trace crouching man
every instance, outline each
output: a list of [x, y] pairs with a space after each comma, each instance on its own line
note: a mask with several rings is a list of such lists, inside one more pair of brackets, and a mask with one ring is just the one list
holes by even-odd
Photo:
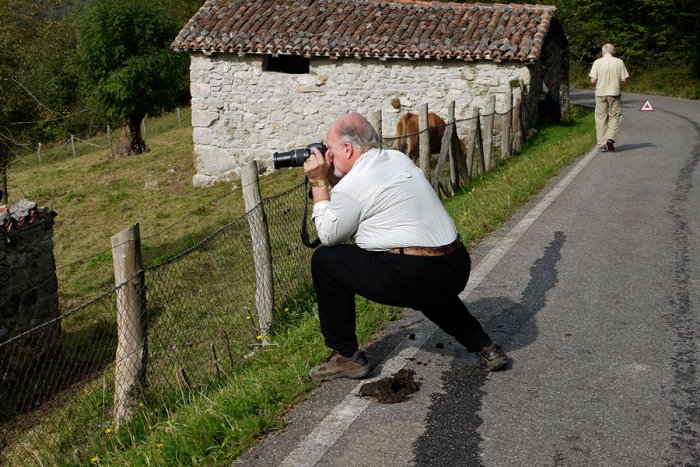
[[[311, 379], [320, 380], [342, 377], [361, 378], [370, 373], [370, 364], [364, 352], [359, 350], [356, 334], [355, 294], [379, 303], [418, 310], [472, 352], [477, 352], [482, 366], [492, 371], [504, 368], [509, 360], [503, 350], [489, 338], [478, 321], [471, 315], [459, 295], [466, 285], [470, 274], [470, 256], [459, 238], [454, 224], [424, 175], [406, 155], [397, 151], [379, 149], [378, 135], [369, 122], [358, 113], [350, 113], [333, 122], [328, 129], [325, 155], [314, 148], [303, 166], [310, 183], [314, 205], [312, 217], [323, 245], [311, 257], [312, 276], [318, 304], [321, 330], [327, 346], [333, 350], [329, 360], [311, 369]], [[353, 236], [355, 245], [341, 244]], [[333, 185], [332, 196], [328, 186]]]

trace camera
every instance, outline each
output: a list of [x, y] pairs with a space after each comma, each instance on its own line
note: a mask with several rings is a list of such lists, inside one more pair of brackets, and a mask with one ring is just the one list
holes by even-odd
[[277, 169], [288, 167], [301, 167], [306, 160], [310, 157], [312, 148], [318, 148], [322, 155], [325, 155], [327, 148], [324, 143], [313, 143], [304, 148], [299, 148], [284, 152], [275, 152], [273, 155], [273, 160], [274, 168]]

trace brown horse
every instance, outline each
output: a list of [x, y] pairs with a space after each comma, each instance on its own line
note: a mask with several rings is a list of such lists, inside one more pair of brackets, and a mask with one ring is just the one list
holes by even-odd
[[[419, 156], [419, 130], [418, 115], [408, 112], [399, 118], [396, 129], [398, 143], [397, 149], [407, 155], [415, 162]], [[442, 139], [445, 129], [445, 121], [439, 116], [433, 112], [429, 112], [428, 117], [428, 133], [430, 152], [434, 154], [440, 152]]]

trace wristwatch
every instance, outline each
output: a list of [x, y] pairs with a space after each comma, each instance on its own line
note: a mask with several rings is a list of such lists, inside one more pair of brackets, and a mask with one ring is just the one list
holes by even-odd
[[309, 180], [309, 182], [310, 186], [315, 187], [323, 187], [328, 185], [326, 180], [324, 179], [320, 179], [318, 180]]

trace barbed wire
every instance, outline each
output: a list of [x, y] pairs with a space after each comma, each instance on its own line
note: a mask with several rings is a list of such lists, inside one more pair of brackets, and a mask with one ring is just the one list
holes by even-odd
[[47, 123], [56, 122], [60, 120], [64, 120], [87, 112], [90, 112], [97, 108], [105, 100], [103, 99], [98, 103], [86, 108], [77, 112], [73, 112], [69, 114], [58, 117], [46, 119], [29, 121], [25, 122], [10, 122], [9, 125], [32, 125], [38, 123]]

